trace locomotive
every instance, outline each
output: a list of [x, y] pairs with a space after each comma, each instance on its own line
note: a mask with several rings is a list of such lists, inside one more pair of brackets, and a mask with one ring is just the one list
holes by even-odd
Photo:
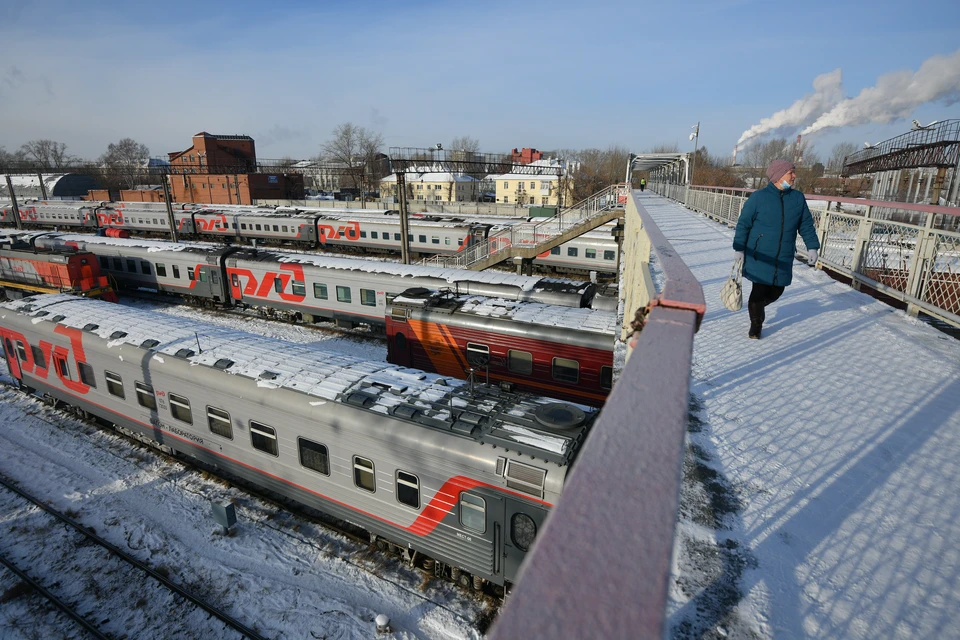
[[462, 378], [464, 373], [514, 386], [518, 389], [568, 399], [594, 406], [602, 406], [613, 385], [613, 349], [617, 326], [617, 314], [593, 309], [563, 307], [430, 291], [422, 288], [407, 290], [389, 302], [385, 319], [389, 362]]
[[[179, 204], [173, 213], [178, 234], [184, 239], [244, 243], [254, 241], [303, 249], [333, 249], [340, 251], [395, 253], [400, 251], [400, 221], [394, 210], [337, 210], [235, 206]], [[29, 229], [56, 227], [82, 230], [115, 229], [141, 234], [170, 236], [169, 223], [165, 205], [153, 203], [73, 203], [63, 201], [27, 201], [20, 209], [22, 227]], [[409, 217], [408, 246], [414, 256], [453, 255], [475, 243], [494, 236], [505, 227], [526, 222], [528, 218], [482, 218], [433, 215]], [[534, 262], [554, 270], [583, 272], [594, 271], [611, 274], [616, 272], [618, 247], [608, 226], [601, 230], [588, 232], [538, 256]], [[12, 207], [0, 208], [0, 225], [14, 226]]]
[[37, 250], [28, 243], [12, 237], [1, 237], [0, 242], [0, 295], [10, 298], [18, 298], [35, 293], [63, 292], [81, 296], [99, 297], [112, 302], [117, 302], [117, 295], [107, 277], [101, 274], [96, 257], [91, 253], [74, 250], [49, 252]]
[[56, 405], [64, 404], [170, 452], [190, 456], [304, 504], [364, 528], [379, 547], [401, 548], [411, 561], [421, 556], [435, 573], [450, 576], [465, 586], [512, 584], [560, 490], [598, 412], [594, 409], [482, 384], [466, 383], [408, 368], [329, 353], [317, 348], [63, 294], [46, 294], [0, 304], [0, 341], [11, 377], [28, 393], [38, 393]]

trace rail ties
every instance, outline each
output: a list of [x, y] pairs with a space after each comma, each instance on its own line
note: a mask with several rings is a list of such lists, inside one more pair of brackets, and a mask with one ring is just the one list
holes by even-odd
[[[19, 488], [0, 474], [0, 482], [5, 488], [41, 509], [130, 565], [142, 571], [162, 584], [168, 589], [200, 608], [251, 640], [266, 640], [266, 638], [236, 619], [177, 585], [136, 558], [92, 532], [79, 523], [42, 502]], [[0, 563], [27, 582], [62, 611], [75, 620], [97, 638], [108, 638], [58, 598], [0, 555]]]

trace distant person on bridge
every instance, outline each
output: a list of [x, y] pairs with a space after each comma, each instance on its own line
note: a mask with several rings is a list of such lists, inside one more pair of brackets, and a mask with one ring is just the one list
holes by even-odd
[[766, 174], [770, 182], [766, 187], [751, 194], [741, 210], [734, 237], [733, 248], [738, 259], [743, 259], [743, 276], [753, 283], [748, 305], [750, 324], [748, 338], [759, 339], [765, 317], [765, 307], [778, 299], [791, 282], [797, 234], [801, 236], [808, 250], [808, 258], [811, 265], [815, 264], [820, 246], [813, 219], [803, 194], [793, 188], [796, 182], [795, 165], [785, 160], [775, 160], [769, 165]]
[[645, 179], [642, 178], [640, 181], [640, 189], [642, 193], [645, 189], [646, 182]]

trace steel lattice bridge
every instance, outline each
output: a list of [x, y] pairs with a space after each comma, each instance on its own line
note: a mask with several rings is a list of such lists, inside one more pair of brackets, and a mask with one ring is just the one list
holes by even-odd
[[943, 121], [922, 127], [861, 150], [845, 158], [842, 177], [895, 170], [926, 167], [948, 169], [957, 166], [960, 161], [960, 119]]

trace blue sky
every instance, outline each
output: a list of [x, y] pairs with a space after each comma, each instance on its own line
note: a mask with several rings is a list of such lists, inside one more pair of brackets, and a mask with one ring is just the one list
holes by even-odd
[[[184, 149], [196, 131], [254, 136], [260, 157], [314, 156], [337, 124], [348, 121], [382, 132], [387, 146], [432, 146], [466, 134], [479, 140], [483, 151], [498, 152], [525, 145], [542, 149], [623, 146], [639, 152], [661, 143], [677, 143], [687, 151], [689, 126], [701, 121], [700, 143], [715, 153], [729, 153], [743, 131], [812, 91], [814, 77], [842, 68], [844, 96], [854, 96], [888, 72], [917, 69], [931, 55], [950, 55], [960, 48], [960, 1], [930, 0], [913, 13], [902, 3], [814, 1], [792, 4], [730, 0], [671, 2], [508, 2], [464, 3], [421, 0], [402, 2], [82, 2], [0, 0], [0, 36], [5, 44], [0, 70], [0, 145], [11, 151], [32, 138], [50, 138], [66, 142], [71, 152], [87, 158], [101, 154], [109, 143], [129, 136], [148, 145], [153, 155]], [[918, 106], [906, 120], [827, 130], [812, 140], [823, 157], [838, 141], [873, 142], [907, 131], [910, 117], [924, 121], [960, 117], [960, 106], [943, 100]]]

